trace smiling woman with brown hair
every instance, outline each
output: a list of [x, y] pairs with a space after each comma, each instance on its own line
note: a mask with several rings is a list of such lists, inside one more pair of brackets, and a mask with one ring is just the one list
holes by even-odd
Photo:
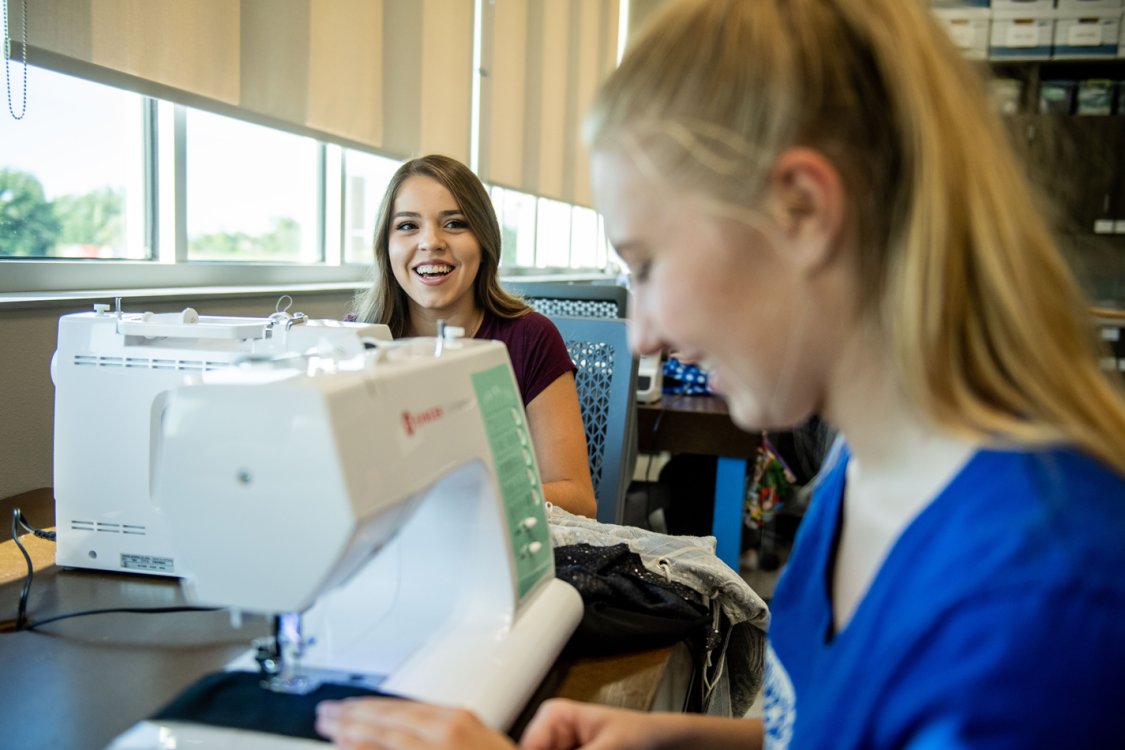
[[478, 178], [466, 166], [449, 157], [430, 155], [405, 162], [394, 174], [381, 204], [375, 237], [375, 264], [373, 285], [357, 296], [354, 317], [362, 321], [388, 324], [394, 337], [436, 336], [439, 322], [463, 329], [467, 337], [504, 341], [524, 402], [546, 500], [573, 513], [594, 517], [597, 507], [588, 462], [587, 446], [574, 376], [575, 369], [561, 337], [551, 321], [505, 291], [499, 284], [500, 230], [488, 193]]

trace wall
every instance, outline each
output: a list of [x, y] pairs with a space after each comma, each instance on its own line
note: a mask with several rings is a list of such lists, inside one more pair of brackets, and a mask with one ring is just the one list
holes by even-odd
[[[94, 301], [113, 302], [112, 298], [60, 302], [20, 308], [0, 307], [0, 382], [4, 385], [0, 398], [0, 499], [52, 484], [53, 401], [54, 390], [50, 375], [50, 361], [55, 348], [58, 317], [64, 314], [90, 310]], [[186, 298], [168, 297], [123, 300], [123, 307], [129, 311], [172, 312], [191, 306], [204, 315], [265, 316], [273, 312], [280, 292], [257, 295], [225, 296], [214, 294]], [[295, 300], [290, 312], [302, 311], [311, 317], [339, 319], [350, 309], [351, 290], [335, 290], [330, 292], [290, 293]]]

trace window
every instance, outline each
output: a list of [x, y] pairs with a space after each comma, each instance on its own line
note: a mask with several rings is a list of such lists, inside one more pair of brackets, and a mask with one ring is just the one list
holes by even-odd
[[[399, 160], [323, 142], [316, 138], [158, 100], [34, 67], [29, 68], [29, 107], [22, 121], [0, 115], [0, 261], [0, 293], [9, 292], [342, 282], [363, 284], [368, 278], [377, 213], [386, 188]], [[574, 271], [599, 274], [613, 263], [599, 216], [592, 210], [493, 185], [490, 190], [503, 233], [502, 269], [505, 274]]]
[[609, 264], [608, 243], [600, 217], [594, 210], [576, 205], [572, 210], [570, 266], [581, 268], [604, 268]]
[[590, 272], [606, 271], [615, 261], [611, 254], [601, 217], [593, 210], [493, 185], [490, 191], [501, 226], [504, 248], [501, 266], [506, 271], [523, 268], [546, 269], [556, 272], [562, 269]]
[[145, 102], [141, 96], [38, 69], [29, 69], [31, 99], [24, 118], [16, 122], [5, 113], [0, 119], [0, 143], [5, 144], [0, 156], [0, 258], [145, 259], [152, 257], [152, 243], [148, 241], [144, 171]]
[[344, 193], [345, 197], [344, 236], [344, 257], [346, 262], [368, 264], [373, 262], [373, 248], [375, 225], [383, 196], [392, 177], [400, 162], [387, 158], [352, 150], [345, 150], [343, 156]]
[[319, 237], [317, 209], [320, 192], [319, 146], [315, 140], [189, 108], [186, 118], [186, 142], [187, 146], [186, 185], [187, 257], [190, 261], [237, 261], [317, 263], [323, 258]]
[[570, 266], [570, 253], [571, 205], [554, 200], [540, 198], [538, 201], [536, 237], [536, 267], [547, 267], [565, 268]]
[[494, 186], [490, 192], [502, 232], [502, 252], [501, 265], [507, 267], [535, 267], [536, 218], [536, 208], [534, 196], [515, 191]]

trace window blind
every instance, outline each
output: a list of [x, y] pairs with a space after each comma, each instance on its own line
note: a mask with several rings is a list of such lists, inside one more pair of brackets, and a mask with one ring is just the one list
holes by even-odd
[[[402, 157], [435, 151], [469, 161], [474, 0], [143, 0], [30, 0], [28, 7], [28, 60], [34, 64], [172, 101]], [[10, 28], [22, 28], [22, 3], [8, 3]], [[29, 97], [34, 103], [34, 76]]]
[[581, 142], [580, 128], [583, 117], [601, 81], [616, 65], [619, 0], [492, 0], [483, 4], [480, 95], [480, 144], [478, 172], [483, 180], [510, 188], [584, 206], [591, 206], [587, 157]]

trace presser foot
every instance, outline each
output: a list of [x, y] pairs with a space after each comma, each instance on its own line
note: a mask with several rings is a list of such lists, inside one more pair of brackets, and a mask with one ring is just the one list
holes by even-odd
[[386, 676], [357, 673], [349, 673], [344, 671], [312, 668], [299, 668], [283, 675], [270, 675], [262, 673], [261, 686], [274, 692], [301, 695], [308, 694], [323, 685], [337, 685], [376, 691]]
[[349, 672], [341, 670], [320, 668], [301, 665], [296, 659], [283, 657], [274, 638], [268, 637], [254, 641], [255, 652], [254, 658], [259, 668], [260, 685], [264, 688], [278, 693], [304, 695], [312, 692], [322, 685], [335, 685], [372, 690], [378, 690], [379, 686], [385, 679], [385, 675]]

